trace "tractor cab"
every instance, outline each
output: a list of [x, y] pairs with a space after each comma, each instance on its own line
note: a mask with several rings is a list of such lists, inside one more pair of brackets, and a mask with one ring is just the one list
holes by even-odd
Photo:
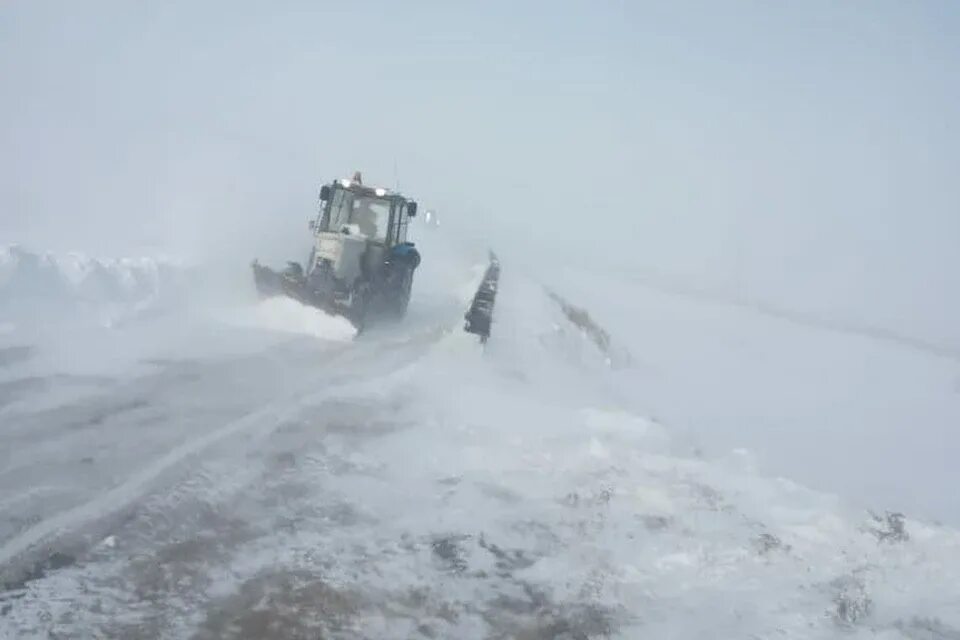
[[332, 234], [353, 236], [387, 248], [407, 244], [407, 234], [410, 218], [416, 215], [417, 203], [387, 189], [370, 187], [362, 184], [357, 174], [353, 180], [342, 179], [323, 186], [320, 193], [321, 206], [317, 218], [309, 224], [317, 237]]

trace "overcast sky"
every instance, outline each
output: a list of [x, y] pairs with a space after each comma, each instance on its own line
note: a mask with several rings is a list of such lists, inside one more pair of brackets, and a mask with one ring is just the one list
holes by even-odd
[[0, 9], [0, 242], [111, 255], [150, 251], [240, 259], [302, 243], [320, 182], [361, 169], [369, 182], [397, 184], [452, 223], [483, 237], [517, 259], [602, 261], [604, 265], [676, 275], [731, 291], [873, 322], [960, 345], [960, 179], [960, 4], [953, 2], [473, 2], [66, 2], [4, 0]]

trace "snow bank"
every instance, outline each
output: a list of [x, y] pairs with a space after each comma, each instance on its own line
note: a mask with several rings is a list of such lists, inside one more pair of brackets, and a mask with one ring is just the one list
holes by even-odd
[[184, 293], [192, 271], [183, 263], [170, 258], [139, 257], [114, 259], [96, 258], [77, 253], [57, 254], [33, 252], [16, 244], [0, 248], [0, 309], [7, 317], [30, 316], [32, 323], [80, 313], [105, 326], [111, 326], [155, 310]]
[[944, 488], [958, 484], [955, 456], [960, 408], [956, 361], [903, 343], [785, 320], [750, 308], [711, 300], [683, 291], [664, 292], [671, 285], [654, 286], [568, 267], [557, 271], [549, 281], [565, 296], [582, 307], [634, 356], [634, 368], [615, 381], [636, 411], [693, 432], [705, 451], [720, 453], [740, 446], [755, 452], [763, 471], [797, 480], [814, 489], [837, 493], [868, 508], [900, 510], [910, 515], [960, 524], [960, 503]]

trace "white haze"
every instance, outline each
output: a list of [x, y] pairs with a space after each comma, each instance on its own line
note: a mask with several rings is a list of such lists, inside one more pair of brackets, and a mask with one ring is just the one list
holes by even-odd
[[604, 259], [624, 268], [678, 274], [721, 289], [960, 345], [960, 313], [949, 292], [957, 290], [958, 187], [950, 170], [959, 163], [957, 10], [952, 3], [881, 3], [868, 9], [825, 2], [782, 8], [745, 1], [722, 7], [696, 2], [599, 8], [583, 1], [519, 9], [503, 1], [467, 8], [428, 3], [123, 3], [6, 2], [0, 43], [3, 103], [2, 231], [53, 250], [83, 249], [112, 255], [135, 246], [246, 260], [252, 252], [280, 256], [302, 232], [320, 181], [358, 168], [374, 181], [400, 185], [447, 213], [449, 223], [492, 233], [531, 261]]
[[[960, 162], [960, 10], [952, 3], [626, 3], [517, 3], [109, 2], [19, 2], [0, 5], [0, 452], [0, 585], [54, 540], [81, 560], [0, 595], [0, 636], [139, 632], [148, 637], [218, 637], [215, 614], [272, 570], [314, 576], [363, 600], [359, 637], [416, 637], [415, 618], [447, 638], [521, 634], [515, 590], [548, 594], [550, 615], [567, 608], [569, 630], [618, 628], [624, 637], [768, 636], [949, 638], [960, 634], [960, 504], [955, 496], [960, 416], [960, 187], [952, 174]], [[319, 185], [356, 170], [369, 182], [396, 186], [440, 214], [440, 230], [414, 225], [424, 259], [403, 325], [357, 340], [346, 323], [287, 301], [253, 299], [248, 262], [304, 259]], [[502, 258], [504, 282], [492, 341], [484, 353], [458, 327], [488, 247]], [[242, 524], [194, 564], [169, 554], [181, 536], [221, 536], [224, 512]], [[609, 333], [610, 344], [599, 350], [547, 292], [584, 309]], [[865, 512], [905, 512], [909, 541], [898, 540]], [[297, 632], [330, 632], [293, 600]], [[171, 573], [158, 577], [124, 558], [168, 558]], [[151, 584], [152, 611], [129, 598]], [[503, 550], [516, 555], [505, 579]]]

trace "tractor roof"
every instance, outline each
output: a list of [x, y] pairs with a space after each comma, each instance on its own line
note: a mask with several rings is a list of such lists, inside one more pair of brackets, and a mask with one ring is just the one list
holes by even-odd
[[340, 186], [366, 195], [378, 197], [395, 197], [406, 198], [398, 192], [382, 187], [365, 185], [357, 179], [360, 174], [355, 174], [354, 178], [350, 179], [345, 178], [336, 181]]

